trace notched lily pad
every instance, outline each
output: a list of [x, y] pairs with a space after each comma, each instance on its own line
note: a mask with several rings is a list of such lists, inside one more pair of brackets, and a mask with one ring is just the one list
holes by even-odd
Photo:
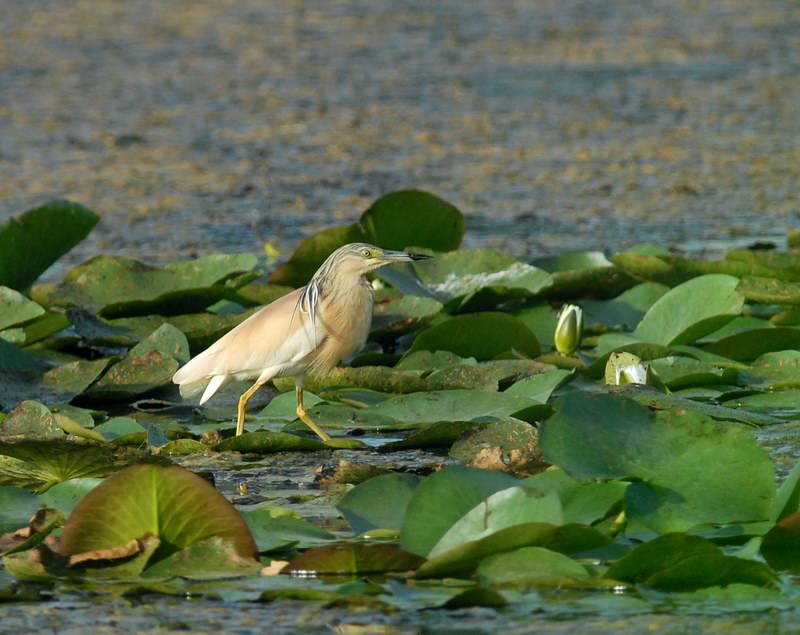
[[528, 476], [545, 470], [550, 464], [546, 462], [538, 446], [538, 433], [536, 428], [525, 422], [510, 417], [499, 420], [490, 425], [471, 429], [459, 438], [451, 447], [450, 456], [459, 460], [471, 467], [507, 472], [519, 476]]

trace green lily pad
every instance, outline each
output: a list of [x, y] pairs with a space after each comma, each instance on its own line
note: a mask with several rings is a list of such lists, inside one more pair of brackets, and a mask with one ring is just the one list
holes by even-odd
[[336, 505], [337, 510], [342, 514], [352, 529], [358, 534], [374, 529], [400, 529], [404, 515], [412, 494], [422, 480], [419, 476], [405, 473], [391, 473], [374, 477], [358, 485], [346, 493]]
[[386, 194], [375, 201], [369, 209], [363, 213], [358, 224], [329, 228], [301, 241], [288, 262], [276, 268], [270, 276], [270, 282], [297, 287], [306, 284], [326, 258], [336, 249], [350, 242], [368, 242], [387, 249], [405, 249], [412, 246], [428, 248], [437, 251], [449, 251], [458, 247], [464, 232], [464, 218], [457, 209], [445, 201], [427, 192], [416, 190], [404, 190]]
[[796, 348], [800, 347], [800, 329], [789, 327], [770, 327], [772, 328], [755, 329], [735, 334], [704, 346], [705, 351], [735, 360], [749, 362], [766, 353]]
[[42, 494], [38, 496], [38, 500], [49, 507], [60, 511], [66, 514], [70, 514], [74, 508], [82, 498], [101, 483], [103, 479], [95, 477], [81, 477], [75, 478], [55, 484]]
[[607, 570], [606, 576], [612, 579], [641, 584], [664, 591], [688, 591], [702, 588], [740, 583], [766, 587], [775, 587], [777, 582], [776, 574], [765, 564], [724, 555], [712, 542], [700, 537], [674, 533], [662, 536], [636, 547]]
[[189, 360], [189, 345], [184, 335], [174, 327], [164, 324], [134, 347], [86, 392], [88, 396], [104, 399], [126, 399], [145, 394], [161, 386], [170, 384], [172, 377], [181, 364]]
[[230, 451], [268, 453], [290, 451], [311, 451], [324, 450], [327, 446], [315, 437], [304, 437], [284, 432], [272, 432], [264, 430], [260, 430], [225, 439], [212, 447], [216, 451]]
[[46, 311], [36, 303], [30, 300], [17, 291], [8, 287], [0, 286], [0, 331], [9, 327], [27, 322], [43, 314]]
[[441, 539], [457, 521], [496, 492], [519, 485], [519, 480], [512, 476], [506, 474], [468, 468], [453, 467], [443, 470], [426, 478], [413, 492], [401, 527], [400, 546], [405, 550], [426, 558]]
[[50, 411], [45, 405], [34, 401], [22, 401], [0, 424], [0, 436], [21, 436], [43, 438], [61, 438], [65, 435], [62, 427], [58, 424]]
[[653, 410], [681, 413], [691, 413], [698, 415], [705, 416], [720, 422], [734, 422], [752, 426], [761, 426], [781, 423], [780, 419], [766, 414], [697, 401], [676, 395], [667, 395], [657, 389], [648, 386], [630, 385], [609, 387], [610, 392], [627, 397]]
[[767, 304], [781, 304], [793, 306], [800, 305], [800, 283], [772, 277], [747, 276], [742, 278], [737, 291], [749, 301]]
[[698, 338], [719, 328], [728, 321], [741, 313], [745, 298], [736, 290], [739, 280], [735, 277], [722, 274], [709, 274], [692, 279], [672, 289], [661, 297], [651, 306], [634, 332], [634, 336], [640, 340], [662, 345], [683, 344], [690, 343]]
[[[151, 558], [151, 564], [212, 537], [225, 539], [231, 543], [233, 553], [244, 560], [257, 561], [257, 548], [247, 524], [231, 504], [205, 480], [189, 471], [176, 466], [164, 468], [152, 465], [137, 465], [118, 472], [110, 477], [84, 497], [73, 511], [65, 525], [59, 546], [60, 552], [66, 556], [118, 547], [149, 535], [160, 538], [160, 545]], [[198, 571], [203, 569], [202, 559], [196, 563]]]
[[43, 493], [56, 484], [76, 478], [95, 477], [103, 477], [134, 463], [156, 463], [169, 464], [168, 460], [158, 457], [154, 457], [134, 449], [114, 446], [81, 440], [72, 440], [62, 437], [38, 439], [5, 439], [0, 441], [0, 484], [17, 486]]
[[788, 388], [800, 387], [800, 351], [792, 350], [784, 350], [764, 354], [754, 360], [746, 374], [761, 387], [776, 390]]
[[770, 507], [775, 495], [774, 470], [768, 456], [746, 429], [732, 428], [720, 429], [711, 419], [692, 413], [666, 412], [655, 413], [631, 400], [611, 395], [574, 392], [564, 396], [558, 401], [556, 413], [540, 428], [540, 446], [547, 460], [559, 466], [574, 478], [638, 478], [626, 489], [626, 514], [656, 532], [684, 531], [701, 524], [762, 520], [768, 518]]
[[467, 390], [447, 390], [443, 391], [420, 392], [392, 397], [369, 409], [369, 412], [391, 418], [397, 421], [411, 423], [446, 421], [466, 421], [495, 419], [506, 416], [535, 403], [532, 399], [520, 395]]
[[439, 539], [429, 552], [428, 558], [433, 558], [463, 544], [479, 540], [508, 527], [533, 523], [545, 523], [557, 526], [563, 524], [562, 508], [557, 494], [553, 492], [543, 493], [531, 487], [521, 487], [517, 485], [491, 494], [456, 521]]
[[543, 352], [550, 351], [555, 348], [554, 339], [554, 335], [558, 320], [558, 311], [554, 309], [548, 304], [542, 304], [529, 307], [513, 314], [519, 319], [533, 332], [537, 339]]
[[170, 263], [160, 268], [148, 266], [138, 261], [121, 257], [99, 256], [73, 269], [66, 275], [62, 284], [46, 294], [46, 305], [83, 307], [107, 318], [142, 315], [157, 313], [170, 315], [200, 311], [222, 299], [234, 297], [236, 289], [252, 281], [256, 274], [251, 274], [258, 260], [254, 254], [213, 254], [191, 261]]
[[439, 252], [446, 252], [459, 248], [465, 229], [465, 220], [460, 211], [452, 205], [428, 192], [410, 189], [388, 193], [377, 199], [368, 210], [364, 212], [359, 221], [368, 241], [387, 249], [402, 250], [412, 246], [424, 247]]
[[555, 492], [561, 501], [564, 522], [588, 525], [593, 525], [607, 516], [623, 499], [628, 483], [623, 481], [613, 480], [602, 482], [582, 482], [572, 478], [559, 468], [553, 467], [528, 478], [524, 481], [540, 491]]
[[393, 452], [401, 450], [414, 449], [448, 448], [466, 432], [474, 429], [483, 427], [488, 424], [465, 421], [440, 421], [429, 425], [401, 440], [387, 443], [379, 447], [380, 452]]
[[508, 351], [514, 351], [532, 358], [539, 355], [540, 349], [535, 336], [522, 321], [508, 314], [496, 312], [485, 312], [456, 316], [420, 333], [409, 350], [409, 354], [422, 350], [432, 351], [447, 350], [463, 357], [473, 357], [479, 360], [491, 359]]
[[649, 282], [637, 285], [625, 291], [613, 299], [604, 301], [588, 300], [580, 302], [584, 312], [584, 323], [587, 328], [593, 328], [597, 323], [609, 328], [632, 330], [637, 326], [649, 308], [669, 290], [667, 286], [656, 283]]
[[22, 488], [0, 484], [0, 535], [11, 532], [26, 526], [39, 508], [40, 504], [39, 498], [31, 492]]
[[[248, 554], [243, 556], [237, 549], [237, 544], [229, 538], [217, 535], [198, 541], [151, 564], [148, 559], [148, 567], [143, 571], [142, 578], [168, 578], [180, 576], [189, 580], [211, 580], [241, 576], [251, 576], [258, 573], [261, 568], [259, 561]], [[160, 555], [156, 549], [155, 558]]]
[[689, 387], [713, 384], [735, 384], [738, 378], [738, 370], [731, 368], [721, 368], [711, 364], [685, 357], [673, 357], [675, 356], [653, 360], [648, 363], [651, 369], [655, 370], [658, 376], [670, 390], [677, 390]]
[[477, 569], [477, 575], [482, 584], [500, 585], [507, 584], [528, 584], [562, 586], [567, 583], [589, 580], [587, 569], [568, 556], [540, 547], [524, 547], [511, 552], [493, 555], [483, 560]]
[[258, 506], [241, 512], [242, 516], [253, 534], [259, 553], [265, 553], [296, 545], [302, 547], [313, 546], [335, 540], [335, 536], [310, 522], [300, 517], [295, 513], [287, 509], [265, 506]]
[[301, 555], [291, 560], [283, 569], [282, 573], [300, 572], [307, 574], [312, 572], [318, 574], [367, 574], [408, 571], [416, 569], [424, 560], [420, 557], [404, 551], [392, 544], [380, 544], [348, 543], [350, 544], [332, 545], [309, 549]]
[[601, 547], [608, 543], [608, 538], [593, 528], [581, 525], [571, 524], [559, 527], [543, 523], [528, 523], [507, 527], [478, 540], [461, 544], [433, 558], [429, 559], [415, 571], [415, 578], [460, 577], [470, 576], [485, 559], [499, 553], [512, 552], [520, 548], [534, 546], [544, 547], [559, 553], [571, 554], [587, 551]]
[[554, 391], [565, 384], [574, 376], [573, 372], [562, 369], [556, 369], [523, 378], [516, 382], [504, 392], [508, 395], [518, 395], [532, 400], [542, 404], [546, 403]]
[[[468, 303], [471, 308], [489, 308], [506, 299], [517, 297], [530, 297], [548, 287], [552, 280], [551, 274], [516, 259], [507, 254], [494, 250], [481, 248], [454, 251], [439, 255], [433, 260], [414, 266], [424, 284], [439, 297], [448, 301], [446, 306], [453, 310], [466, 310]], [[483, 291], [490, 292], [479, 305], [471, 304], [475, 297]]]
[[52, 264], [86, 237], [99, 220], [99, 216], [90, 210], [78, 204], [60, 200], [56, 200], [29, 211], [16, 218], [11, 219], [0, 227], [0, 284], [18, 290], [26, 290]]

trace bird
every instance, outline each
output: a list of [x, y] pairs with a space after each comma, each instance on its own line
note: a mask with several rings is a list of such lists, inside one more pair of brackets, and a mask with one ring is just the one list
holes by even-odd
[[431, 256], [383, 249], [367, 243], [350, 243], [338, 248], [329, 255], [307, 284], [281, 297], [250, 316], [188, 362], [174, 374], [172, 381], [180, 386], [182, 397], [192, 397], [202, 392], [200, 404], [205, 403], [233, 379], [255, 381], [238, 399], [236, 436], [243, 434], [246, 405], [258, 389], [273, 378], [294, 377], [298, 417], [323, 441], [330, 441], [329, 435], [313, 421], [303, 404], [304, 377], [308, 370], [323, 375], [361, 347], [366, 340], [370, 330], [374, 302], [372, 285], [365, 277], [366, 273], [395, 262], [427, 260]]

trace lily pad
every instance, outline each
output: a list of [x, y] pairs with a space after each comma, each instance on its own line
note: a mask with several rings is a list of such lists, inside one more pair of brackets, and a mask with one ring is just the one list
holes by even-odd
[[78, 204], [60, 200], [56, 200], [29, 211], [16, 218], [11, 219], [0, 227], [0, 284], [21, 291], [28, 289], [37, 278], [51, 265], [86, 237], [99, 220], [99, 216], [90, 210]]
[[339, 247], [351, 242], [368, 242], [383, 248], [400, 250], [415, 246], [440, 251], [449, 251], [458, 247], [464, 232], [465, 222], [463, 216], [454, 206], [431, 194], [420, 190], [404, 190], [389, 193], [377, 199], [356, 224], [326, 229], [302, 241], [288, 262], [276, 268], [270, 276], [270, 282], [298, 287], [307, 283], [328, 255]]
[[167, 315], [200, 311], [220, 300], [234, 296], [236, 289], [253, 280], [255, 275], [250, 273], [258, 261], [254, 254], [213, 254], [191, 261], [170, 263], [161, 268], [149, 266], [138, 261], [121, 257], [99, 256], [73, 269], [65, 276], [63, 284], [47, 293], [46, 305], [83, 307], [107, 318], [142, 315], [158, 313]]
[[157, 388], [171, 383], [171, 378], [181, 364], [189, 360], [189, 347], [185, 336], [173, 326], [164, 324], [134, 347], [128, 353], [123, 359], [112, 366], [87, 392], [88, 396], [105, 399], [128, 399], [145, 394]]
[[428, 477], [413, 491], [401, 528], [400, 545], [404, 550], [426, 557], [441, 539], [459, 519], [496, 492], [519, 485], [519, 480], [510, 475], [469, 468], [447, 468]]
[[662, 345], [685, 344], [690, 343], [700, 337], [717, 329], [735, 316], [740, 315], [745, 298], [735, 290], [740, 282], [736, 277], [720, 274], [711, 274], [698, 277], [679, 285], [662, 296], [651, 306], [634, 332], [634, 336], [640, 340]]
[[590, 578], [586, 568], [568, 556], [540, 547], [524, 547], [511, 552], [493, 555], [482, 561], [477, 570], [478, 577], [482, 584], [500, 585], [507, 584], [528, 584], [562, 586], [570, 582], [586, 581]]
[[483, 312], [454, 317], [420, 333], [409, 350], [409, 354], [422, 350], [434, 351], [445, 350], [453, 352], [463, 357], [473, 357], [479, 360], [491, 359], [508, 351], [514, 351], [529, 357], [537, 357], [541, 351], [535, 336], [522, 321], [508, 314], [496, 312]]
[[606, 573], [608, 578], [644, 585], [664, 591], [687, 591], [714, 586], [724, 586], [735, 583], [741, 583], [774, 588], [777, 582], [776, 574], [765, 564], [724, 555], [713, 543], [701, 537], [678, 534], [668, 534], [638, 546], [610, 567]]
[[27, 322], [43, 314], [46, 311], [36, 303], [30, 300], [17, 291], [8, 287], [0, 286], [0, 331], [9, 327]]
[[115, 548], [149, 535], [159, 537], [160, 545], [151, 558], [151, 564], [214, 536], [231, 542], [233, 552], [243, 559], [257, 560], [257, 548], [247, 524], [231, 504], [205, 480], [185, 469], [175, 466], [166, 468], [152, 465], [139, 465], [130, 467], [111, 476], [85, 496], [73, 511], [65, 525], [59, 546], [61, 554], [72, 556], [91, 551]]
[[259, 552], [264, 553], [296, 545], [302, 547], [314, 546], [335, 540], [335, 536], [310, 522], [300, 517], [295, 513], [287, 509], [262, 505], [242, 511], [242, 516], [252, 532]]
[[540, 445], [547, 460], [559, 466], [575, 478], [638, 478], [626, 489], [626, 514], [656, 532], [684, 531], [700, 524], [763, 520], [767, 518], [775, 495], [773, 468], [768, 456], [746, 429], [734, 428], [721, 429], [709, 419], [692, 413], [653, 412], [631, 400], [610, 395], [573, 392], [559, 399], [556, 412], [540, 429]]
[[358, 575], [380, 573], [409, 571], [417, 568], [424, 560], [420, 557], [404, 551], [392, 544], [378, 544], [350, 543], [312, 548], [290, 561], [283, 569], [281, 573], [326, 574], [354, 574]]
[[735, 360], [749, 362], [766, 353], [777, 351], [800, 348], [800, 329], [789, 327], [770, 327], [749, 330], [726, 337], [703, 347], [705, 351]]
[[345, 494], [336, 506], [337, 510], [343, 515], [352, 529], [358, 534], [374, 529], [400, 529], [407, 506], [413, 492], [422, 480], [419, 476], [403, 473], [391, 473], [374, 477], [355, 487]]
[[80, 440], [70, 440], [63, 436], [50, 439], [5, 439], [0, 442], [0, 485], [14, 485], [42, 493], [54, 485], [74, 478], [103, 477], [135, 463], [154, 463], [169, 464], [168, 460], [158, 457], [154, 457], [134, 449]]

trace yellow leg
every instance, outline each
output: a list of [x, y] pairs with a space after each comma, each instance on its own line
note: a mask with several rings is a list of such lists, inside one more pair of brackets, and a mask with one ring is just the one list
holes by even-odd
[[237, 411], [237, 418], [236, 437], [244, 433], [244, 423], [246, 406], [249, 400], [262, 385], [258, 383], [256, 383], [242, 394], [239, 399]]
[[297, 414], [300, 419], [325, 442], [329, 441], [330, 437], [313, 421], [303, 404], [303, 386], [302, 381], [296, 381]]

